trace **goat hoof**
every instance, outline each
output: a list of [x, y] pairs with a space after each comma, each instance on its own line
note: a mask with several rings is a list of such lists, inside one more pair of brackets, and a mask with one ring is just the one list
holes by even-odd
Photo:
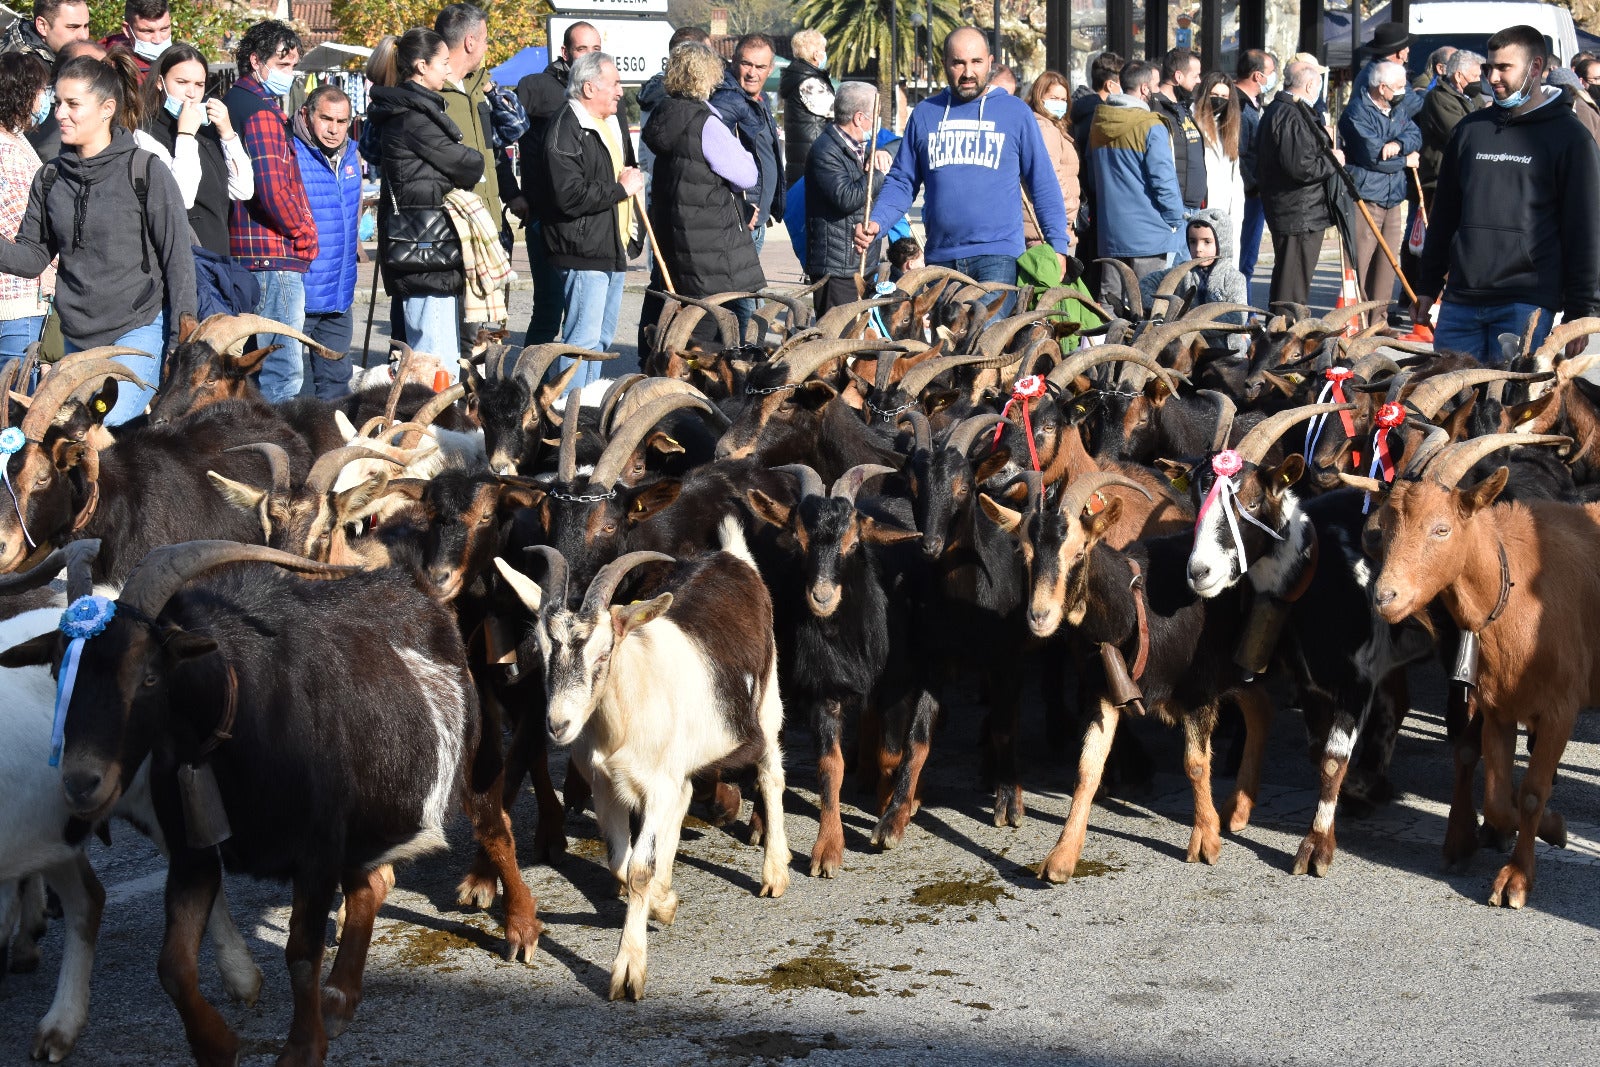
[[81, 1022], [77, 1027], [41, 1022], [31, 1050], [31, 1057], [35, 1060], [46, 1060], [51, 1063], [58, 1063], [65, 1059], [71, 1051], [82, 1028]]
[[326, 1039], [320, 1043], [321, 1048], [300, 1044], [287, 1045], [277, 1058], [275, 1067], [322, 1067], [326, 1057]]
[[1565, 849], [1567, 845], [1567, 835], [1564, 817], [1558, 813], [1546, 810], [1537, 830], [1537, 836], [1555, 848]]
[[325, 985], [322, 990], [322, 1009], [324, 1028], [328, 1039], [338, 1038], [347, 1028], [354, 1015], [358, 1002], [340, 989]]
[[758, 895], [775, 899], [782, 897], [789, 885], [790, 879], [788, 866], [791, 858], [785, 849], [785, 854], [765, 857], [763, 867], [763, 879]]
[[258, 1000], [263, 982], [262, 973], [252, 960], [247, 959], [236, 968], [219, 959], [219, 970], [224, 988], [230, 999], [247, 1007], [254, 1007]]
[[486, 909], [492, 905], [497, 893], [498, 879], [492, 876], [486, 878], [472, 871], [466, 875], [457, 888], [457, 902], [459, 906]]
[[1038, 867], [1038, 875], [1041, 879], [1054, 884], [1066, 884], [1075, 872], [1077, 857], [1064, 852], [1052, 851]]
[[1532, 878], [1514, 863], [1508, 863], [1501, 869], [1494, 882], [1488, 902], [1491, 906], [1498, 907], [1503, 906], [1518, 910], [1525, 905], [1531, 886]]
[[635, 1001], [642, 999], [646, 977], [646, 960], [642, 952], [635, 956], [628, 953], [619, 953], [613, 967], [609, 993], [609, 1000], [614, 1001], [622, 999], [625, 995]]
[[1202, 830], [1197, 828], [1192, 832], [1191, 839], [1186, 856], [1186, 862], [1192, 863], [1203, 862], [1209, 865], [1215, 865], [1220, 858], [1221, 842], [1220, 835], [1214, 830]]
[[994, 820], [995, 827], [1021, 827], [1025, 812], [1025, 807], [1020, 786], [998, 786], [995, 791]]
[[1336, 848], [1334, 836], [1331, 830], [1323, 835], [1313, 830], [1304, 839], [1297, 853], [1292, 872], [1296, 876], [1308, 873], [1315, 877], [1323, 877], [1331, 865]]
[[674, 922], [679, 903], [679, 898], [675, 891], [669, 890], [660, 898], [651, 904], [649, 917], [664, 926], [670, 926]]
[[879, 849], [886, 851], [891, 850], [899, 844], [904, 833], [897, 830], [891, 825], [880, 822], [879, 826], [875, 828], [872, 838], [872, 844]]
[[1253, 810], [1253, 799], [1241, 793], [1236, 793], [1234, 797], [1224, 808], [1220, 813], [1221, 820], [1225, 823], [1230, 833], [1236, 834], [1248, 827]]
[[543, 930], [543, 923], [531, 914], [525, 918], [507, 915], [506, 936], [507, 946], [506, 959], [511, 962], [533, 963], [539, 939]]
[[829, 841], [819, 838], [812, 851], [810, 870], [811, 877], [834, 878], [842, 867], [842, 834], [839, 840]]

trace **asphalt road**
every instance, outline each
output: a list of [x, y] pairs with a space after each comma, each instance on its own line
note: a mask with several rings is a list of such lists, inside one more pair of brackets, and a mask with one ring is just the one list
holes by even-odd
[[[524, 868], [547, 929], [531, 966], [499, 960], [498, 913], [457, 908], [453, 888], [472, 855], [464, 820], [452, 827], [452, 850], [409, 865], [379, 918], [360, 1012], [330, 1050], [330, 1064], [751, 1064], [1328, 1064], [1593, 1063], [1600, 1018], [1600, 717], [1585, 715], [1564, 759], [1551, 804], [1568, 818], [1569, 848], [1538, 847], [1538, 877], [1528, 909], [1513, 913], [1484, 905], [1499, 857], [1482, 852], [1467, 874], [1445, 875], [1440, 858], [1450, 774], [1435, 667], [1413, 676], [1418, 709], [1408, 719], [1393, 763], [1398, 799], [1369, 819], [1340, 818], [1338, 856], [1326, 879], [1292, 878], [1288, 867], [1315, 809], [1315, 779], [1296, 712], [1278, 711], [1259, 809], [1250, 827], [1226, 841], [1217, 867], [1184, 864], [1191, 809], [1177, 735], [1151, 722], [1133, 726], [1153, 749], [1159, 771], [1149, 794], [1113, 796], [1093, 811], [1083, 873], [1067, 886], [1046, 886], [1027, 869], [1047, 853], [1067, 812], [1074, 770], [1047, 750], [1033, 684], [1024, 726], [1028, 816], [1020, 829], [993, 828], [977, 777], [977, 713], [970, 690], [956, 691], [933, 748], [927, 801], [898, 850], [877, 854], [867, 843], [873, 820], [847, 783], [845, 869], [835, 881], [808, 878], [806, 857], [816, 833], [815, 769], [809, 733], [798, 724], [788, 731], [787, 827], [796, 856], [790, 890], [780, 901], [757, 899], [761, 853], [733, 832], [694, 823], [685, 831], [674, 882], [682, 901], [674, 926], [651, 931], [648, 993], [638, 1005], [604, 1000], [625, 906], [614, 894], [590, 815], [567, 820], [572, 852], [561, 865]], [[90, 1023], [70, 1062], [98, 1067], [186, 1062], [188, 1052], [178, 1018], [154, 976], [162, 922], [162, 863], [145, 841], [125, 828], [92, 852], [109, 894], [96, 962]], [[267, 979], [257, 1006], [228, 1005], [206, 950], [201, 987], [241, 1035], [247, 1067], [271, 1064], [289, 1025], [290, 999], [282, 952], [290, 897], [285, 887], [230, 878], [231, 909]], [[0, 980], [0, 1063], [25, 1063], [34, 1024], [48, 1006], [60, 958], [61, 930], [50, 930], [40, 971]], [[524, 796], [514, 815], [526, 857], [531, 849], [533, 799]], [[1232, 787], [1218, 769], [1218, 799]]]

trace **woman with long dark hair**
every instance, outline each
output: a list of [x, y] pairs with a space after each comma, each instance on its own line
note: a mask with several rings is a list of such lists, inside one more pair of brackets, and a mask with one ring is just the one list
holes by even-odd
[[[31, 188], [27, 212], [14, 243], [0, 241], [0, 272], [37, 278], [55, 258], [58, 263], [56, 304], [67, 352], [115, 343], [148, 354], [116, 358], [153, 386], [157, 384], [167, 328], [164, 307], [176, 318], [196, 311], [196, 286], [187, 212], [173, 174], [150, 153], [138, 147], [120, 116], [132, 109], [139, 74], [130, 54], [116, 49], [104, 60], [80, 55], [59, 66], [55, 82], [56, 111], [62, 134], [62, 154], [39, 170]], [[152, 390], [123, 387], [106, 424], [119, 425], [143, 412]]]
[[1207, 175], [1207, 208], [1225, 213], [1231, 230], [1232, 266], [1236, 266], [1241, 242], [1245, 197], [1239, 157], [1240, 130], [1242, 117], [1231, 79], [1219, 72], [1211, 72], [1203, 78], [1194, 100], [1194, 117], [1203, 141]]
[[[42, 163], [25, 134], [49, 114], [48, 96], [49, 71], [42, 61], [28, 53], [0, 53], [0, 237], [14, 239], [26, 211], [34, 179]], [[0, 275], [0, 363], [23, 356], [28, 345], [39, 339], [54, 288], [54, 270], [48, 269], [36, 279]]]
[[420, 28], [409, 30], [395, 43], [393, 76], [388, 85], [373, 88], [368, 117], [381, 152], [382, 176], [378, 214], [379, 256], [387, 292], [401, 299], [407, 345], [438, 358], [452, 381], [456, 377], [459, 351], [459, 297], [466, 282], [458, 240], [451, 225], [442, 229], [434, 251], [422, 256], [417, 245], [393, 239], [395, 234], [416, 232], [420, 221], [444, 217], [443, 198], [452, 189], [472, 190], [483, 174], [483, 155], [463, 144], [461, 131], [445, 112], [445, 102], [439, 90], [451, 76], [446, 41], [434, 31]]

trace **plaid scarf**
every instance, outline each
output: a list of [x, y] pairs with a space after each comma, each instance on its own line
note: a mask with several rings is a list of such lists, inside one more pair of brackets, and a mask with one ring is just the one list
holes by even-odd
[[472, 323], [504, 323], [508, 319], [507, 288], [516, 277], [495, 226], [483, 202], [475, 193], [452, 189], [444, 197], [444, 207], [456, 228], [462, 249], [465, 280], [461, 321]]

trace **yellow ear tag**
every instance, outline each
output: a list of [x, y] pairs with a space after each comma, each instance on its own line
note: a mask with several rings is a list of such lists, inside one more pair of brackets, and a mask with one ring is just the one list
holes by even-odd
[[1171, 480], [1172, 487], [1180, 492], [1188, 492], [1190, 487], [1189, 477], [1185, 474], [1180, 474]]
[[98, 398], [93, 401], [94, 411], [98, 414], [105, 414], [108, 410], [108, 406], [104, 400]]

